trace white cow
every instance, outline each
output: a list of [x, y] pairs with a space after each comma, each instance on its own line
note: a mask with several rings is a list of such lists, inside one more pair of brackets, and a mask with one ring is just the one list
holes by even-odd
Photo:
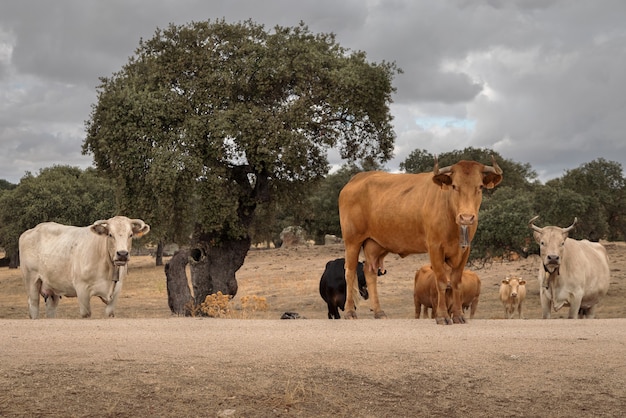
[[529, 221], [529, 226], [534, 232], [534, 237], [540, 246], [541, 263], [539, 269], [540, 298], [542, 309], [542, 315], [544, 319], [550, 318], [551, 308], [556, 312], [565, 305], [569, 306], [568, 318], [594, 318], [596, 306], [600, 299], [607, 294], [610, 280], [610, 272], [608, 258], [605, 248], [601, 244], [583, 240], [575, 240], [567, 237], [569, 232], [577, 222], [577, 217], [571, 226], [564, 228], [549, 225], [541, 229], [533, 224], [538, 215]]
[[122, 216], [117, 216], [110, 219], [96, 221], [93, 225], [85, 227], [68, 226], [52, 222], [42, 223], [24, 232], [19, 238], [20, 267], [27, 293], [30, 318], [37, 319], [39, 314], [39, 297], [43, 295], [46, 305], [46, 316], [50, 318], [55, 316], [57, 306], [61, 296], [78, 297], [81, 317], [85, 318], [91, 316], [90, 301], [91, 296], [98, 296], [107, 305], [104, 313], [113, 318], [116, 300], [122, 288], [123, 280], [127, 273], [127, 266], [133, 238], [138, 238], [149, 232], [150, 226], [140, 219], [132, 219]]

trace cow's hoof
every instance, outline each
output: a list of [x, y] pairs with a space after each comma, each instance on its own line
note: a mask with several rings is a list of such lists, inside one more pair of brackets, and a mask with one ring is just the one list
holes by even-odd
[[436, 320], [436, 324], [441, 325], [450, 325], [453, 323], [451, 319], [448, 317], [437, 317]]
[[465, 324], [466, 322], [464, 316], [453, 316], [453, 323], [460, 324]]
[[375, 313], [374, 318], [377, 319], [387, 319], [387, 316], [384, 311], [380, 311], [377, 313]]
[[344, 318], [347, 319], [357, 319], [357, 315], [355, 310], [349, 310], [345, 312]]

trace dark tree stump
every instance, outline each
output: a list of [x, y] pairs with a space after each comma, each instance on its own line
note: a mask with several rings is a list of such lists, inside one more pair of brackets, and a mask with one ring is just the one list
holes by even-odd
[[[190, 310], [191, 306], [187, 305], [190, 301], [197, 306], [203, 303], [208, 295], [220, 292], [225, 295], [235, 296], [238, 289], [235, 273], [242, 265], [250, 246], [250, 240], [248, 238], [239, 240], [227, 242], [218, 247], [205, 242], [198, 242], [191, 250], [182, 250], [176, 253], [165, 266], [165, 271], [167, 282], [168, 304], [173, 314], [188, 316], [192, 314]], [[185, 268], [189, 264], [193, 289], [193, 298], [189, 286]]]
[[168, 304], [170, 309], [173, 314], [181, 316], [190, 316], [191, 314], [186, 304], [194, 301], [190, 290], [186, 273], [186, 268], [189, 258], [189, 250], [181, 250], [174, 255], [164, 267], [167, 282]]

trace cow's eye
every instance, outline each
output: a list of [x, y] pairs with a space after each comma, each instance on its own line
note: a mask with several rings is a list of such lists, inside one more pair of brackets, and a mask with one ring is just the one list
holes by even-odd
[[458, 187], [454, 184], [452, 184], [452, 189], [456, 191], [458, 190]]

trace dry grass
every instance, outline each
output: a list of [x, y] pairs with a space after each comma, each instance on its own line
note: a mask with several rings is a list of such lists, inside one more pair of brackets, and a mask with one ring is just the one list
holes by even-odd
[[[313, 319], [327, 319], [327, 308], [319, 293], [319, 280], [327, 261], [343, 256], [343, 245], [254, 250], [250, 251], [243, 266], [237, 274], [239, 288], [237, 296], [229, 300], [227, 296], [212, 296], [200, 307], [195, 307], [197, 315], [204, 308], [208, 315], [223, 318], [252, 319], [279, 319], [284, 312], [298, 312], [301, 317]], [[130, 264], [129, 275], [125, 281], [116, 311], [117, 316], [123, 318], [165, 318], [171, 316], [167, 303], [167, 293], [164, 269], [154, 265], [154, 259], [148, 256], [132, 257]], [[537, 277], [538, 261], [536, 257], [514, 261], [493, 262], [484, 268], [475, 270], [482, 282], [482, 291], [475, 319], [503, 319], [504, 309], [499, 301], [498, 292], [501, 280], [508, 275], [520, 276], [527, 280], [527, 297], [523, 307], [526, 318], [541, 318]], [[390, 254], [385, 261], [388, 274], [379, 278], [380, 302], [390, 319], [414, 318], [413, 289], [413, 280], [416, 269], [429, 261], [427, 255], [414, 255], [403, 258]], [[626, 272], [626, 243], [608, 243], [607, 248], [611, 261], [611, 282], [609, 293], [598, 309], [598, 318], [613, 318], [626, 317]], [[26, 296], [19, 270], [0, 268], [0, 318], [27, 318]], [[57, 313], [58, 318], [79, 318], [78, 305], [75, 298], [62, 298]], [[92, 298], [92, 310], [94, 319], [104, 317], [104, 305], [96, 298]], [[361, 301], [357, 312], [361, 318], [372, 318], [367, 301]], [[554, 316], [561, 317], [566, 316], [566, 310], [561, 310]]]

